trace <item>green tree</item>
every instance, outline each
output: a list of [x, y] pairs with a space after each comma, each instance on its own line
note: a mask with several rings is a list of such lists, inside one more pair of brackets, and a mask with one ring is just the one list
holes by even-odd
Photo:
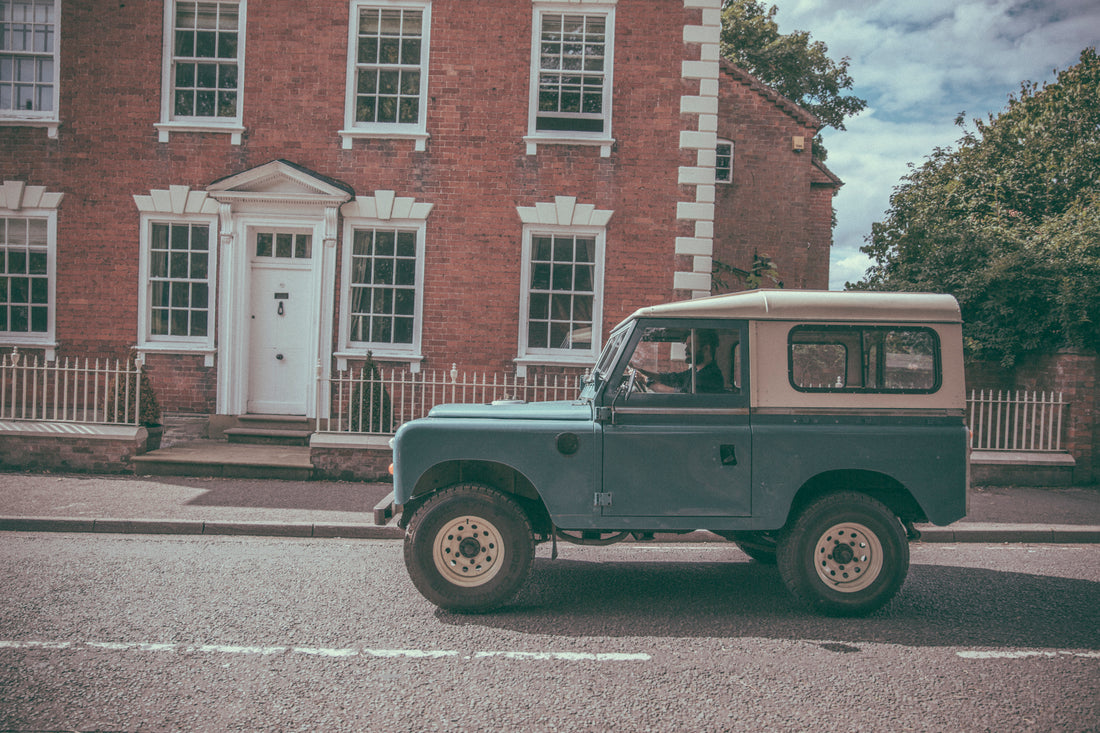
[[[784, 35], [780, 33], [774, 18], [777, 12], [775, 5], [768, 8], [755, 0], [726, 0], [722, 12], [721, 55], [755, 76], [765, 84], [812, 113], [826, 126], [844, 131], [844, 120], [866, 108], [866, 100], [844, 92], [852, 87], [852, 80], [848, 73], [849, 58], [845, 57], [838, 63], [829, 58], [826, 43], [811, 40], [809, 32], [799, 31]], [[815, 156], [824, 160], [826, 153], [819, 136], [814, 141]]]
[[1082, 51], [1078, 64], [1057, 74], [1056, 81], [1042, 86], [1025, 81], [1001, 114], [974, 121], [975, 131], [965, 133], [954, 148], [937, 149], [894, 190], [885, 220], [875, 223], [863, 249], [875, 261], [861, 282], [848, 285], [853, 289], [949, 292], [959, 300], [965, 321], [965, 341], [971, 358], [995, 360], [1008, 367], [1025, 354], [1067, 346], [1094, 349], [1100, 348], [1100, 94], [1100, 59], [1092, 47]]

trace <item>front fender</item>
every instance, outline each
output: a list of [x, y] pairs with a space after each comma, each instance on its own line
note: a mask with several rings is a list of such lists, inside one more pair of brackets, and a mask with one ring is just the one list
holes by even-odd
[[558, 420], [527, 420], [515, 422], [490, 419], [428, 417], [407, 423], [399, 429], [394, 442], [394, 499], [396, 504], [405, 504], [418, 495], [438, 487], [426, 478], [436, 466], [451, 463], [467, 466], [490, 464], [505, 466], [523, 476], [535, 490], [554, 518], [576, 515], [577, 507], [592, 507], [594, 477], [598, 475], [599, 449], [592, 421]]

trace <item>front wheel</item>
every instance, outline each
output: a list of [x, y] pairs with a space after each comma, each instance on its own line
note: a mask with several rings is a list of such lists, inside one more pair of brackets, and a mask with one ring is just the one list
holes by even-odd
[[509, 601], [518, 591], [527, 576], [534, 557], [533, 531], [526, 514], [514, 500], [490, 487], [474, 484], [459, 484], [440, 491], [421, 506], [410, 521], [404, 544], [404, 558], [411, 580], [420, 593], [437, 606], [450, 611], [473, 613], [492, 610]]
[[780, 573], [791, 594], [813, 609], [830, 615], [853, 616], [869, 614], [889, 602], [904, 582], [909, 567], [909, 549], [904, 529], [897, 517], [882, 503], [868, 496], [853, 492], [841, 492], [822, 497], [808, 506], [779, 540], [777, 558]]

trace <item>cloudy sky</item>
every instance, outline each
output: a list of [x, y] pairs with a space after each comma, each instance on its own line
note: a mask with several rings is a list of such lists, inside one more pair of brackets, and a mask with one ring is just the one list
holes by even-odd
[[830, 58], [849, 57], [854, 94], [869, 101], [860, 117], [848, 120], [846, 132], [825, 131], [829, 167], [846, 183], [834, 200], [838, 218], [831, 263], [831, 290], [861, 277], [870, 261], [859, 251], [874, 222], [883, 219], [893, 189], [907, 172], [907, 163], [920, 164], [936, 146], [953, 146], [964, 132], [953, 123], [958, 114], [965, 111], [967, 120], [1001, 112], [1022, 81], [1045, 82], [1053, 80], [1054, 72], [1075, 64], [1083, 48], [1100, 45], [1100, 3], [1095, 0], [765, 0], [779, 8], [775, 19], [784, 34], [801, 29], [828, 46]]

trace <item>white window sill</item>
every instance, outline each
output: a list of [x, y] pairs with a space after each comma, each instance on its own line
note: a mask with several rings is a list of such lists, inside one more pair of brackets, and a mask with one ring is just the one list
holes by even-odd
[[516, 366], [516, 377], [525, 377], [528, 366], [548, 366], [589, 368], [593, 367], [599, 354], [586, 353], [575, 355], [570, 354], [556, 355], [529, 355], [515, 358], [513, 362]]
[[56, 349], [58, 344], [54, 339], [36, 340], [29, 338], [9, 335], [5, 337], [0, 337], [0, 349], [21, 349], [44, 350], [45, 354], [45, 360], [52, 363], [56, 358]]
[[141, 344], [135, 347], [139, 354], [198, 354], [204, 356], [204, 367], [213, 367], [216, 348], [207, 344], [195, 345], [175, 343], [169, 344], [161, 344], [153, 342]]
[[538, 145], [564, 145], [587, 146], [599, 146], [601, 157], [610, 157], [611, 149], [615, 143], [615, 139], [608, 137], [582, 137], [565, 135], [534, 134], [523, 137], [527, 146], [526, 155], [536, 155]]
[[208, 123], [196, 122], [163, 122], [153, 124], [159, 133], [158, 142], [163, 143], [168, 143], [172, 132], [189, 132], [223, 134], [231, 134], [231, 145], [240, 145], [245, 127], [234, 120], [229, 123], [222, 123], [212, 122]]
[[47, 134], [50, 139], [57, 139], [60, 121], [56, 119], [43, 119], [12, 117], [0, 118], [0, 126], [7, 127], [22, 127], [43, 128], [47, 130]]
[[421, 152], [426, 151], [426, 142], [431, 136], [425, 132], [404, 132], [396, 130], [371, 130], [345, 129], [338, 132], [342, 140], [342, 149], [351, 149], [355, 139], [389, 139], [412, 140], [416, 151]]
[[369, 350], [371, 359], [377, 363], [385, 363], [408, 364], [411, 373], [419, 373], [421, 364], [424, 358], [421, 353], [401, 352], [380, 352], [374, 349], [356, 350], [345, 349], [333, 354], [337, 361], [337, 371], [343, 372], [347, 370], [349, 361], [366, 360]]

